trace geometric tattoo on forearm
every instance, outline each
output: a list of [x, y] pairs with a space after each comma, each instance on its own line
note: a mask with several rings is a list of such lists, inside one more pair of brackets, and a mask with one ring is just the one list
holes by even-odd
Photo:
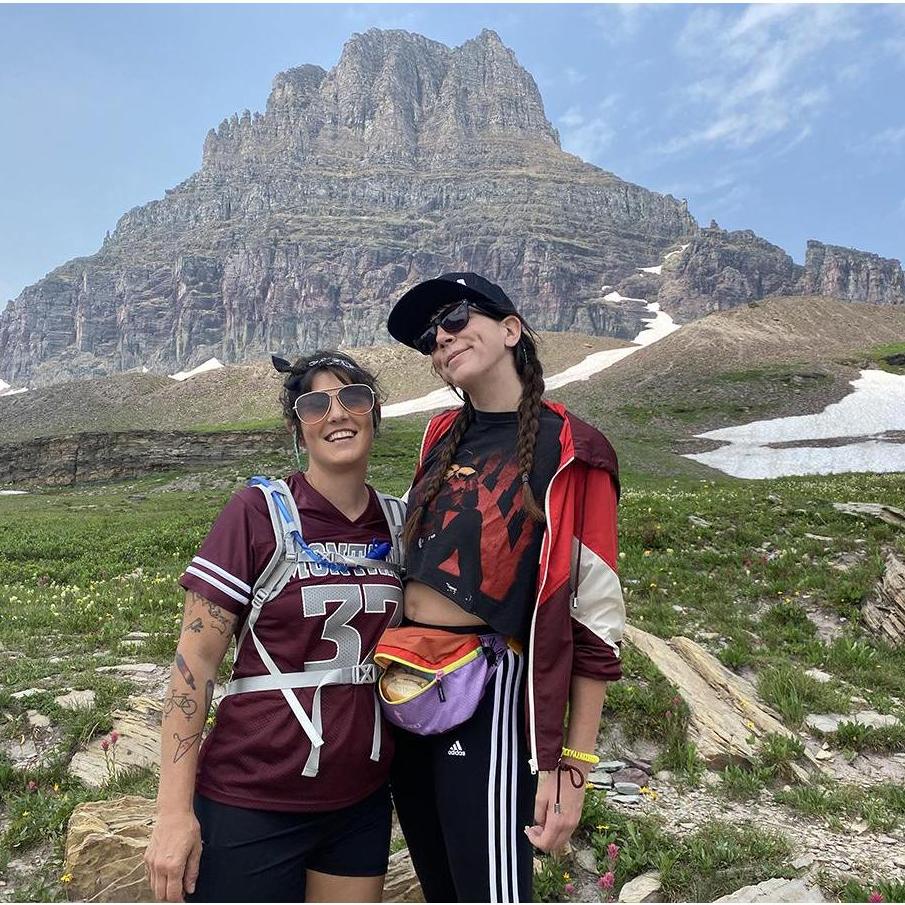
[[174, 756], [173, 761], [175, 763], [182, 759], [194, 746], [199, 740], [202, 734], [200, 731], [184, 738], [174, 731], [173, 737], [178, 743], [177, 749]]

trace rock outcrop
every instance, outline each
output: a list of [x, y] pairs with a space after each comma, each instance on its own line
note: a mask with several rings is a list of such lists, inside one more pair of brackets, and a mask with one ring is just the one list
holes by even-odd
[[900, 647], [905, 646], [905, 562], [891, 552], [887, 558], [884, 575], [875, 592], [874, 596], [866, 602], [862, 610], [862, 618], [866, 626], [881, 640], [887, 644]]
[[207, 134], [201, 169], [160, 199], [126, 213], [96, 255], [70, 261], [24, 291], [0, 316], [0, 374], [9, 384], [37, 386], [145, 366], [158, 373], [189, 369], [211, 357], [237, 363], [270, 351], [343, 345], [360, 346], [387, 339], [384, 324], [392, 300], [414, 283], [448, 269], [475, 269], [506, 286], [536, 328], [631, 336], [639, 318], [603, 301], [601, 287], [629, 276], [640, 261], [656, 260], [680, 238], [698, 230], [684, 203], [621, 180], [562, 151], [534, 80], [491, 30], [454, 49], [407, 32], [371, 30], [348, 41], [336, 67], [301, 66], [276, 76], [265, 113], [235, 115]]
[[808, 294], [820, 294], [856, 302], [865, 302], [877, 304], [905, 304], [905, 276], [900, 261], [881, 257], [875, 254], [844, 247], [824, 244], [811, 239], [807, 244], [805, 271], [801, 284], [801, 291]]
[[[758, 740], [769, 733], [795, 737], [780, 721], [777, 715], [760, 701], [754, 686], [722, 665], [719, 660], [690, 639], [679, 636], [666, 641], [633, 626], [627, 626], [625, 636], [627, 641], [649, 658], [668, 681], [675, 685], [690, 711], [689, 738], [695, 743], [699, 756], [712, 768], [721, 768], [732, 762], [740, 761], [755, 762]], [[805, 779], [809, 776], [803, 768], [793, 765], [796, 774]], [[812, 760], [815, 769], [820, 766]]]
[[0, 486], [38, 483], [44, 486], [67, 486], [86, 482], [128, 479], [153, 472], [188, 467], [202, 467], [252, 459], [285, 450], [288, 458], [289, 442], [285, 431], [281, 428], [267, 431], [225, 431], [216, 433], [151, 431], [88, 432], [59, 437], [42, 437], [20, 443], [0, 444]]
[[677, 321], [686, 322], [716, 311], [731, 308], [769, 296], [791, 294], [803, 271], [785, 251], [747, 230], [728, 232], [716, 227], [702, 229], [699, 235], [690, 240], [686, 249], [664, 264], [657, 302]]

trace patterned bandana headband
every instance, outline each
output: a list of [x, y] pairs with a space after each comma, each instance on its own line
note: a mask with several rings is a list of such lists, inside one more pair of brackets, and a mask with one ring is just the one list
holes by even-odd
[[327, 357], [319, 358], [309, 362], [300, 370], [296, 370], [289, 361], [273, 354], [271, 358], [274, 368], [281, 373], [291, 373], [297, 375], [317, 367], [339, 367], [351, 373], [352, 367], [349, 362], [339, 358], [333, 357]]

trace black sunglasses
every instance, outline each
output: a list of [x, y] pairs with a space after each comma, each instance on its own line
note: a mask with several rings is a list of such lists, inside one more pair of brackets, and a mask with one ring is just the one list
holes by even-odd
[[456, 334], [462, 331], [469, 322], [471, 309], [487, 316], [493, 317], [472, 302], [464, 299], [431, 322], [427, 329], [415, 340], [415, 348], [424, 355], [429, 355], [437, 348], [437, 336], [438, 328], [442, 327], [445, 332], [451, 334]]
[[375, 395], [373, 390], [365, 384], [347, 384], [337, 390], [325, 391], [313, 391], [300, 395], [294, 403], [294, 409], [299, 421], [307, 425], [317, 424], [326, 418], [330, 410], [332, 397], [335, 396], [343, 408], [352, 415], [364, 415], [373, 411], [375, 404]]

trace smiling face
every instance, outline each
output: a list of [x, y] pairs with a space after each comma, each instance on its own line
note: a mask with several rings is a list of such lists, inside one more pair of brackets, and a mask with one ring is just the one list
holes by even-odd
[[331, 398], [330, 409], [325, 418], [316, 424], [303, 424], [298, 422], [302, 442], [309, 454], [309, 467], [324, 470], [346, 469], [366, 466], [374, 437], [374, 418], [371, 412], [363, 415], [353, 415], [344, 408], [336, 397], [336, 393], [348, 382], [331, 371], [324, 370], [315, 374], [311, 384], [311, 391], [326, 392]]
[[437, 346], [430, 355], [436, 371], [443, 380], [472, 394], [477, 385], [497, 377], [511, 377], [516, 374], [512, 350], [521, 336], [521, 323], [517, 317], [509, 316], [499, 321], [472, 309], [466, 326], [457, 333], [448, 333], [440, 326], [437, 330]]

